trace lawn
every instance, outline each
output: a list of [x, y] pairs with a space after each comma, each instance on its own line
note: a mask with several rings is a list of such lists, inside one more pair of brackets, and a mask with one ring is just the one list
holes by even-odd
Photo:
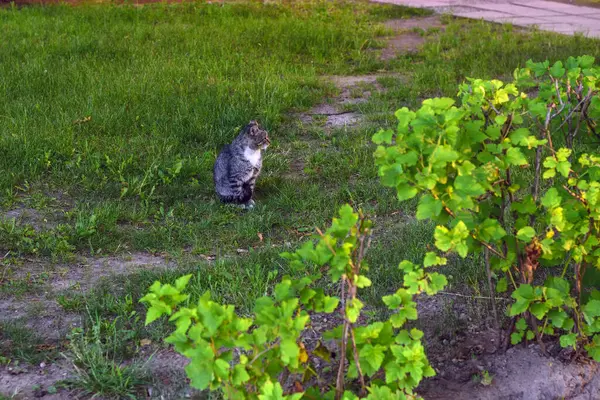
[[[130, 359], [143, 339], [158, 343], [168, 326], [143, 327], [137, 302], [154, 280], [172, 281], [186, 272], [193, 272], [192, 292], [195, 297], [210, 289], [216, 299], [233, 304], [244, 314], [290, 268], [278, 254], [298, 247], [316, 227], [325, 227], [339, 206], [347, 202], [374, 218], [377, 232], [368, 256], [374, 285], [365, 294], [375, 315], [382, 295], [395, 289], [402, 278], [396, 267], [402, 259], [421, 260], [432, 237], [432, 224], [413, 219], [415, 202], [399, 205], [394, 192], [379, 185], [370, 137], [380, 128], [395, 125], [393, 112], [402, 106], [415, 107], [427, 96], [455, 96], [457, 86], [465, 77], [506, 78], [527, 60], [564, 59], [571, 55], [589, 54], [600, 58], [599, 42], [581, 37], [570, 37], [443, 17], [444, 29], [421, 33], [426, 41], [421, 49], [383, 62], [378, 56], [390, 31], [382, 24], [390, 18], [417, 18], [428, 14], [424, 11], [358, 2], [301, 1], [282, 4], [247, 2], [222, 5], [201, 2], [180, 4], [17, 7], [0, 8], [0, 161], [0, 255], [0, 298], [9, 304], [37, 297], [57, 305], [57, 313], [84, 315], [86, 337], [91, 343], [95, 326], [113, 332], [116, 359]], [[257, 188], [257, 207], [250, 212], [219, 204], [214, 194], [211, 168], [218, 152], [250, 119], [257, 119], [268, 129], [271, 140]], [[302, 124], [296, 115], [340, 92], [322, 76], [365, 74], [386, 75], [367, 102], [348, 106], [364, 116], [364, 123], [354, 127], [327, 128], [322, 124]], [[144, 254], [163, 258], [170, 268], [146, 268], [98, 280], [93, 287], [82, 288], [74, 278], [65, 288], [47, 291], [59, 276], [76, 274], [83, 264], [109, 257], [125, 260]], [[46, 332], [29, 332], [30, 342], [19, 340], [36, 309], [26, 308], [23, 318], [12, 322], [0, 318], [0, 337], [16, 346], [0, 346], [2, 360], [55, 360], [58, 352], [39, 350]], [[450, 289], [472, 294], [485, 291], [480, 260], [453, 261], [445, 272], [450, 275]], [[102, 392], [89, 384], [84, 390]]]

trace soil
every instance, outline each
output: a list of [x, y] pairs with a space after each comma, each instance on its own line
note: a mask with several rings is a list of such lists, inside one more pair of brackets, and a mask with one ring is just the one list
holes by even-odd
[[381, 58], [384, 60], [390, 60], [394, 58], [399, 54], [404, 54], [418, 51], [424, 43], [426, 39], [425, 33], [430, 30], [443, 30], [444, 26], [437, 15], [428, 17], [411, 19], [396, 19], [385, 22], [386, 27], [394, 31], [395, 35], [388, 39], [386, 46], [382, 52]]

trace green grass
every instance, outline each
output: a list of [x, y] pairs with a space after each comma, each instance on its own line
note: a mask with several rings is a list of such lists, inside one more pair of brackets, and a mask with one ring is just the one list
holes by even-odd
[[[277, 238], [278, 226], [293, 226], [324, 204], [332, 204], [327, 197], [317, 195], [321, 188], [316, 179], [302, 183], [301, 190], [318, 199], [297, 200], [298, 185], [280, 179], [292, 160], [281, 153], [298, 133], [284, 124], [288, 111], [314, 105], [329, 89], [317, 80], [319, 75], [370, 72], [383, 66], [370, 49], [378, 46], [377, 35], [384, 31], [378, 23], [389, 15], [402, 18], [424, 13], [407, 9], [342, 3], [319, 2], [292, 6], [233, 4], [222, 7], [203, 3], [180, 5], [157, 5], [140, 8], [127, 6], [39, 7], [0, 10], [0, 18], [7, 34], [0, 46], [0, 97], [7, 100], [0, 103], [0, 170], [0, 191], [8, 204], [17, 205], [35, 195], [59, 196], [70, 200], [69, 212], [65, 217], [72, 230], [58, 236], [65, 241], [47, 244], [41, 232], [32, 240], [39, 253], [65, 252], [71, 246], [83, 251], [112, 251], [118, 248], [168, 250], [189, 246], [203, 253], [252, 246], [257, 232]], [[265, 160], [265, 172], [259, 190], [260, 211], [250, 216], [216, 203], [212, 183], [212, 165], [219, 149], [235, 137], [237, 129], [251, 119], [258, 119], [270, 130], [274, 143]], [[14, 238], [5, 246], [26, 253], [34, 252]], [[312, 225], [332, 213], [332, 205], [306, 222]], [[342, 194], [337, 202], [348, 200]]]
[[8, 322], [0, 322], [0, 358], [10, 361], [24, 361], [33, 364], [39, 364], [40, 362], [55, 359], [57, 355], [57, 347], [53, 344], [49, 346], [41, 335], [27, 327], [21, 321], [12, 321]]
[[70, 337], [69, 352], [73, 365], [74, 377], [67, 379], [65, 383], [67, 387], [75, 388], [80, 394], [98, 396], [106, 398], [131, 399], [140, 398], [143, 385], [149, 382], [147, 375], [142, 366], [136, 362], [125, 365], [121, 365], [124, 355], [120, 346], [127, 338], [115, 323], [106, 323], [98, 319], [92, 319], [87, 335], [80, 331], [74, 332]]
[[[369, 137], [380, 127], [394, 127], [394, 111], [403, 106], [416, 107], [422, 99], [436, 95], [453, 96], [464, 77], [505, 78], [529, 59], [565, 59], [571, 55], [591, 54], [600, 57], [599, 41], [540, 32], [526, 33], [504, 26], [446, 18], [446, 32], [425, 34], [426, 44], [419, 53], [403, 55], [385, 64], [376, 58], [385, 19], [425, 15], [422, 11], [360, 3], [296, 2], [292, 5], [227, 4], [223, 7], [201, 3], [143, 6], [30, 7], [21, 9], [0, 9], [0, 22], [6, 33], [0, 44], [0, 177], [1, 211], [23, 206], [42, 211], [51, 224], [42, 227], [37, 220], [0, 222], [0, 247], [15, 257], [30, 255], [55, 256], [112, 254], [126, 250], [170, 251], [179, 265], [168, 270], [145, 270], [104, 280], [87, 294], [71, 290], [59, 293], [56, 299], [65, 311], [87, 314], [86, 335], [103, 325], [104, 332], [120, 332], [120, 337], [86, 359], [80, 357], [82, 387], [98, 392], [120, 387], [118, 360], [133, 355], [142, 337], [158, 343], [168, 329], [167, 325], [143, 326], [143, 310], [137, 302], [154, 280], [170, 282], [185, 273], [195, 273], [189, 287], [194, 299], [208, 289], [218, 301], [234, 304], [243, 315], [251, 312], [255, 299], [269, 292], [279, 278], [290, 271], [278, 253], [296, 248], [316, 226], [325, 227], [341, 204], [349, 202], [375, 218], [375, 236], [368, 257], [373, 286], [363, 292], [368, 303], [376, 309], [382, 295], [397, 289], [402, 277], [396, 266], [402, 259], [421, 260], [432, 238], [432, 224], [414, 220], [415, 201], [399, 204], [393, 192], [379, 185]], [[257, 208], [250, 213], [216, 203], [210, 168], [220, 147], [232, 139], [240, 126], [257, 117], [269, 130], [274, 144], [267, 151], [262, 175], [257, 184]], [[368, 123], [359, 128], [325, 131], [322, 127], [302, 128], [290, 113], [307, 108], [336, 91], [318, 80], [321, 75], [370, 73], [381, 70], [397, 74], [379, 81], [388, 90], [373, 95], [368, 102], [351, 107], [365, 114]], [[450, 288], [486, 295], [480, 259], [451, 259], [444, 271], [450, 278]], [[27, 279], [0, 286], [1, 296], [31, 293]], [[91, 371], [102, 371], [103, 382], [89, 380]], [[198, 261], [197, 255], [216, 256], [213, 262]], [[303, 172], [291, 172], [294, 163], [303, 164]], [[119, 393], [135, 393], [135, 384]], [[29, 359], [26, 350], [14, 355]]]

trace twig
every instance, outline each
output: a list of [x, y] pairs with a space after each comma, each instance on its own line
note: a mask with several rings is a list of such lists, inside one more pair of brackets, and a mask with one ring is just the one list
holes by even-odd
[[[576, 112], [581, 105], [588, 100], [589, 100], [587, 95], [586, 97], [579, 102], [569, 113], [563, 122], [554, 132], [555, 133], [561, 129], [567, 121], [569, 121], [573, 113]], [[591, 99], [591, 88], [588, 96], [589, 94]]]
[[484, 253], [484, 257], [487, 276], [488, 282], [489, 291], [491, 300], [492, 309], [494, 317], [495, 329], [499, 331], [499, 323], [494, 293], [494, 286], [492, 282], [490, 263], [489, 256], [489, 250], [485, 248]]
[[[348, 336], [349, 322], [344, 315], [344, 322], [340, 353], [341, 353], [340, 358], [336, 381], [336, 390], [335, 399], [339, 400], [343, 397], [344, 389], [344, 373], [346, 357], [347, 338]], [[343, 280], [346, 278], [342, 278]]]
[[473, 299], [489, 300], [500, 301], [505, 301], [509, 302], [513, 300], [509, 299], [503, 298], [494, 298], [486, 296], [474, 296], [448, 292], [442, 291], [437, 292], [437, 294], [440, 294], [450, 296]]
[[363, 373], [360, 365], [358, 351], [357, 349], [354, 331], [351, 326], [350, 328], [351, 338], [353, 347], [354, 359], [357, 369], [358, 372], [361, 385], [361, 390], [360, 395], [365, 397], [366, 393], [366, 387]]
[[472, 236], [474, 240], [475, 239], [476, 240], [495, 255], [503, 259], [505, 258], [504, 255], [499, 252], [492, 247], [488, 244], [483, 241], [482, 241], [474, 236]]

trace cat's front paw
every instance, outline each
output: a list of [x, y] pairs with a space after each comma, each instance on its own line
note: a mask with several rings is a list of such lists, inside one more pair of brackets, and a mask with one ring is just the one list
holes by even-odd
[[254, 208], [255, 206], [255, 204], [254, 200], [250, 200], [246, 203], [241, 205], [242, 210], [243, 209], [250, 210]]

